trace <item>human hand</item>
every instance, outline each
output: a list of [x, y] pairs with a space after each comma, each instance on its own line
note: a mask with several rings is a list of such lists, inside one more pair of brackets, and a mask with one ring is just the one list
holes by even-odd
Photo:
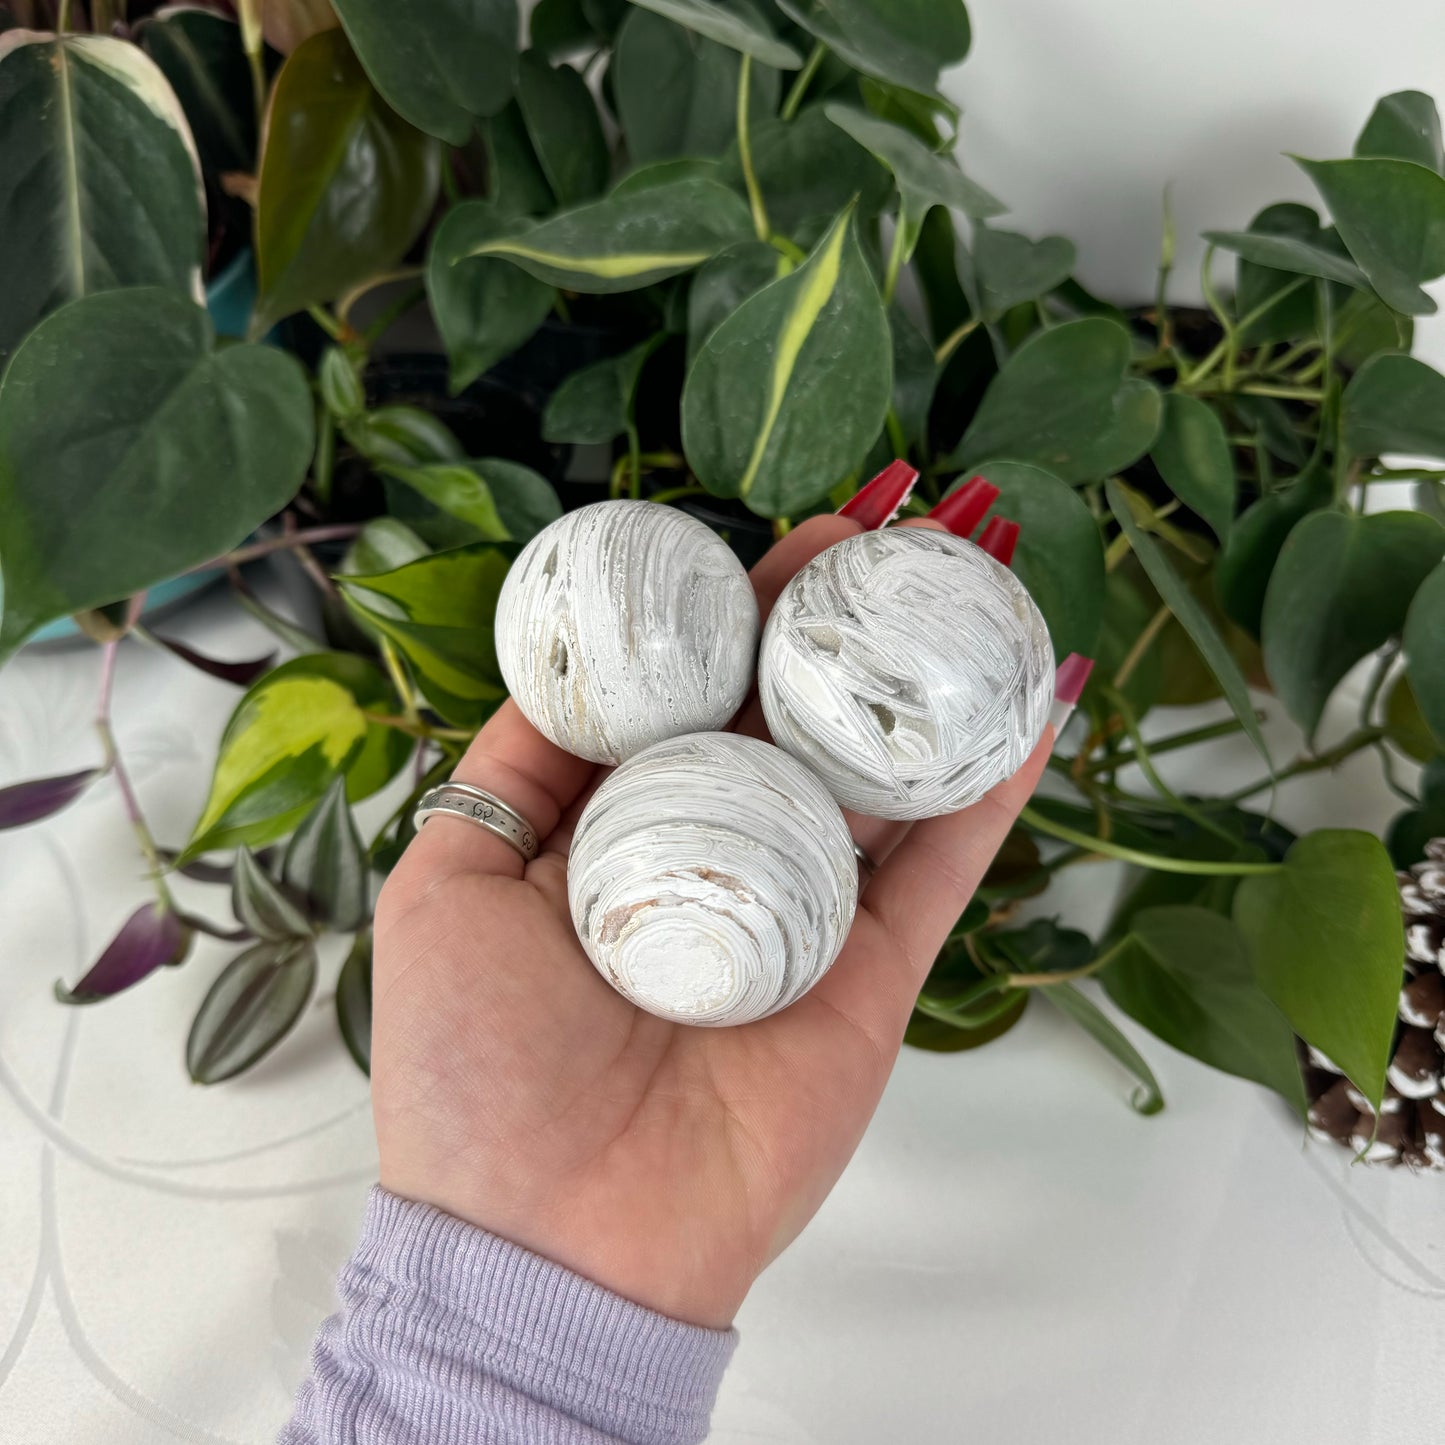
[[[864, 884], [849, 941], [826, 976], [794, 1006], [758, 1022], [728, 1029], [681, 1026], [641, 1012], [606, 983], [584, 954], [571, 925], [565, 877], [568, 841], [581, 808], [606, 770], [563, 752], [538, 734], [509, 700], [477, 736], [454, 776], [497, 794], [537, 828], [543, 852], [528, 865], [505, 841], [478, 828], [445, 822], [422, 829], [383, 888], [376, 912], [372, 1079], [382, 1184], [531, 1249], [639, 1303], [684, 1321], [717, 1328], [729, 1324], [757, 1274], [797, 1235], [819, 1207], [857, 1146], [896, 1059], [916, 995], [937, 953], [1038, 779], [1054, 737], [1051, 727], [1021, 771], [971, 808], [910, 826], [848, 815], [853, 835], [880, 866]], [[794, 528], [753, 570], [764, 618], [786, 582], [817, 552], [861, 528], [844, 517], [819, 517]], [[767, 737], [755, 700], [738, 719], [738, 730]]]

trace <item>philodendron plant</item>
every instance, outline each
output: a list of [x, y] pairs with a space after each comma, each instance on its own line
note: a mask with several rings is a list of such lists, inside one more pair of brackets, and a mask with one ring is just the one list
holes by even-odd
[[[540, 0], [521, 50], [516, 0], [247, 0], [201, 8], [11, 0], [0, 50], [0, 556], [5, 588], [0, 657], [51, 620], [73, 614], [99, 645], [100, 764], [0, 791], [0, 824], [34, 822], [108, 775], [136, 826], [153, 890], [64, 1001], [101, 1000], [187, 958], [198, 930], [238, 939], [193, 1024], [187, 1065], [205, 1083], [236, 1075], [282, 1040], [315, 989], [318, 933], [355, 937], [334, 992], [341, 1035], [367, 1063], [371, 883], [407, 844], [411, 807], [505, 696], [490, 632], [498, 589], [517, 548], [562, 510], [555, 481], [576, 446], [567, 503], [623, 493], [689, 507], [742, 547], [844, 500], [887, 458], [907, 455], [921, 470], [917, 509], [976, 473], [1001, 489], [995, 511], [1023, 526], [1014, 565], [1047, 617], [1056, 650], [1099, 659], [1076, 729], [924, 988], [909, 1040], [934, 1049], [966, 1048], [1003, 1033], [1040, 994], [1078, 1022], [1136, 1076], [1138, 1108], [1162, 1103], [1150, 1068], [1078, 979], [1095, 974], [1112, 1005], [1173, 1046], [1305, 1105], [1296, 1039], [1328, 1056], [1376, 1106], [1385, 1087], [1405, 949], [1393, 871], [1445, 830], [1445, 533], [1438, 472], [1391, 470], [1382, 455], [1445, 458], [1445, 378], [1409, 354], [1413, 318], [1436, 309], [1420, 285], [1445, 271], [1445, 164], [1434, 103], [1410, 91], [1380, 101], [1349, 158], [1297, 162], [1317, 202], [1272, 204], [1241, 229], [1209, 232], [1199, 310], [1166, 305], [1175, 241], [1166, 213], [1160, 265], [1118, 309], [1080, 284], [1070, 242], [1006, 229], [1003, 203], [959, 168], [959, 111], [938, 89], [971, 40], [960, 0]], [[189, 839], [154, 839], [110, 731], [111, 682], [132, 635], [243, 688]], [[143, 614], [147, 588], [211, 564], [287, 646], [287, 661], [221, 662], [155, 636]], [[1373, 750], [1403, 806], [1387, 837], [1327, 828], [1296, 838], [1268, 815], [1275, 782]], [[1105, 857], [1138, 870], [1102, 936], [1012, 913], [1057, 873]], [[1259, 751], [1258, 781], [1234, 791], [1171, 788], [1155, 759], [1236, 732]], [[388, 391], [388, 338], [425, 301], [457, 399]], [[318, 595], [315, 627], [283, 618], [256, 596], [241, 566], [267, 553], [299, 560]], [[203, 304], [206, 282], [250, 247], [258, 285], [247, 338], [218, 340]], [[230, 884], [235, 924], [197, 918], [173, 899], [173, 870]], [[1364, 658], [1374, 666], [1354, 730], [1319, 739], [1326, 701]], [[461, 434], [456, 408], [502, 395], [531, 422]], [[1298, 756], [1269, 756], [1255, 699], [1299, 724]], [[1417, 510], [1366, 513], [1372, 484], [1417, 478]], [[360, 836], [350, 806], [390, 786], [397, 808], [374, 836]], [[1218, 720], [1171, 732], [1168, 708], [1215, 700]]]

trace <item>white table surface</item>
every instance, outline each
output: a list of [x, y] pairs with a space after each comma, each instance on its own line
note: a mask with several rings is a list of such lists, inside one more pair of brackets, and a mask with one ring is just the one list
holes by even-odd
[[[1156, 1069], [1169, 1102], [1164, 1114], [1143, 1120], [1125, 1105], [1126, 1080], [1092, 1043], [1038, 1002], [1011, 1036], [981, 1051], [945, 1057], [905, 1050], [858, 1156], [808, 1232], [760, 1281], [739, 1320], [743, 1340], [715, 1411], [715, 1445], [863, 1445], [975, 1441], [1097, 1445], [1407, 1445], [1440, 1439], [1445, 1303], [1445, 1178], [1350, 1166], [1345, 1151], [1303, 1142], [1300, 1128], [1262, 1090], [1205, 1069], [1128, 1026]], [[57, 976], [72, 982], [145, 891], [114, 789], [104, 782], [54, 821], [0, 836], [0, 1432], [5, 1445], [148, 1445], [168, 1441], [267, 1442], [284, 1417], [376, 1169], [365, 1082], [339, 1045], [328, 999], [340, 948], [325, 956], [321, 1000], [279, 1052], [239, 1081], [206, 1090], [187, 1081], [182, 1048], [192, 1011], [234, 946], [204, 940], [188, 962], [101, 1006], [66, 1010], [50, 994]], [[163, 841], [180, 842], [200, 806], [217, 738], [237, 692], [130, 643], [121, 654], [116, 719], [145, 806]], [[0, 783], [83, 767], [98, 756], [90, 725], [98, 655], [89, 650], [21, 655], [0, 677]], [[1300, 780], [1282, 795], [1279, 815], [1294, 826], [1380, 826], [1393, 809], [1368, 756], [1331, 778]], [[254, 656], [269, 645], [256, 623], [215, 595], [195, 605], [168, 629], [222, 657]], [[1167, 760], [1174, 781], [1255, 777], [1248, 747], [1230, 739]], [[1100, 918], [1119, 880], [1109, 867], [1073, 870], [1069, 918]], [[186, 901], [224, 915], [220, 891], [183, 883]], [[1293, 732], [1274, 722], [1280, 757], [1293, 753]], [[1325, 731], [1350, 725], [1343, 701]]]

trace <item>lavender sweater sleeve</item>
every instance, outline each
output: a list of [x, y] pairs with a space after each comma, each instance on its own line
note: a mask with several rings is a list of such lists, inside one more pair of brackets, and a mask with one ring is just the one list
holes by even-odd
[[314, 1346], [312, 1367], [278, 1445], [618, 1445], [694, 1445], [704, 1439], [715, 1392], [738, 1339], [735, 1331], [713, 1331], [675, 1321], [628, 1301], [546, 1259], [425, 1205], [401, 1199], [377, 1187], [370, 1196], [361, 1241], [339, 1278], [342, 1309], [322, 1326]]

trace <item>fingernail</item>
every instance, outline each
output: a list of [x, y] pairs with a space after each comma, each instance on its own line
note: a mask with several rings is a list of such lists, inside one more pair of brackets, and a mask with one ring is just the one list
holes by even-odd
[[989, 521], [978, 541], [979, 547], [1005, 566], [1010, 564], [1020, 531], [1018, 522], [996, 517]]
[[1072, 652], [1057, 666], [1055, 680], [1055, 699], [1049, 714], [1049, 722], [1053, 725], [1056, 735], [1061, 734], [1080, 698], [1093, 668], [1094, 660]]
[[970, 536], [1000, 493], [998, 489], [980, 476], [975, 476], [943, 499], [928, 513], [929, 517], [941, 523], [955, 535], [966, 538]]
[[897, 459], [886, 467], [862, 488], [840, 509], [838, 514], [859, 522], [865, 530], [875, 530], [884, 526], [893, 519], [909, 496], [919, 475], [917, 469], [902, 459]]

